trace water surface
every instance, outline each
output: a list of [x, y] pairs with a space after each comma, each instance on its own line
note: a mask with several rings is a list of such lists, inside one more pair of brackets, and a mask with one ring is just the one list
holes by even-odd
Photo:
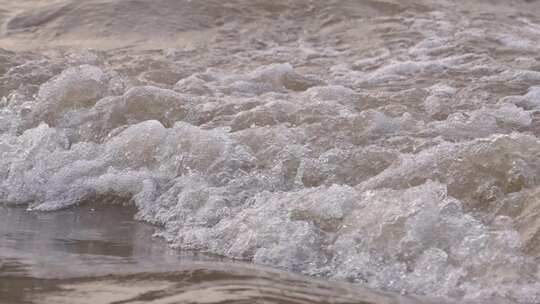
[[375, 292], [345, 284], [325, 282], [213, 256], [182, 252], [171, 249], [162, 241], [151, 238], [155, 228], [133, 219], [135, 211], [130, 206], [93, 204], [92, 206], [81, 206], [52, 213], [30, 212], [23, 208], [0, 207], [0, 303], [10, 304], [31, 303], [252, 303], [429, 303], [420, 299], [409, 299], [396, 295]]
[[[2, 210], [2, 255], [10, 273], [26, 273], [35, 278], [113, 274], [119, 277], [135, 271], [158, 273], [184, 261], [186, 252], [205, 253], [326, 280], [345, 282], [397, 294], [439, 297], [464, 303], [540, 304], [540, 29], [540, 2], [491, 0], [272, 0], [49, 0], [0, 0], [0, 204], [28, 208]], [[133, 221], [133, 217], [154, 227], [155, 231]], [[100, 211], [103, 203], [115, 206]]]

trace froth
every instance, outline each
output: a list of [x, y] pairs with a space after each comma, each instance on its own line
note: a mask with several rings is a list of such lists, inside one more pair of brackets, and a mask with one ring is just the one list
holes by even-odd
[[[452, 9], [423, 2], [404, 10], [401, 4], [373, 1], [366, 4], [309, 2], [317, 20], [306, 17], [305, 8], [292, 3], [281, 6], [241, 3], [241, 11], [254, 11], [261, 21], [229, 19], [239, 11], [228, 6], [219, 22], [201, 13], [201, 3], [182, 4], [200, 14], [195, 30], [214, 32], [212, 43], [162, 51], [129, 49], [41, 54], [0, 52], [0, 201], [9, 204], [27, 204], [31, 210], [51, 211], [97, 200], [136, 205], [139, 219], [158, 225], [158, 234], [178, 249], [208, 252], [328, 278], [347, 280], [397, 292], [433, 295], [464, 301], [538, 303], [540, 280], [537, 262], [540, 250], [537, 194], [539, 190], [540, 160], [539, 72], [527, 66], [536, 59], [531, 45], [511, 37], [516, 25], [501, 12], [494, 13], [500, 22], [495, 25], [472, 4], [467, 14], [456, 14]], [[24, 28], [37, 17], [32, 14], [11, 19], [11, 30]], [[67, 4], [90, 14], [85, 5]], [[38, 30], [46, 34], [52, 25], [48, 23]], [[355, 10], [361, 5], [374, 16]], [[535, 39], [526, 31], [522, 39]], [[495, 26], [501, 33], [490, 32], [490, 26]], [[209, 8], [223, 7], [212, 1]]]

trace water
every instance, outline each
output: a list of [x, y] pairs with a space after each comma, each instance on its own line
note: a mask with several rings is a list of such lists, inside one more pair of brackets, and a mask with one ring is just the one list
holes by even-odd
[[404, 297], [387, 293], [376, 292], [350, 285], [313, 279], [230, 260], [220, 257], [173, 250], [164, 243], [152, 238], [154, 227], [132, 219], [135, 211], [132, 206], [92, 204], [51, 213], [29, 212], [22, 208], [0, 207], [0, 303], [12, 304], [23, 303], [122, 303], [324, 303], [429, 303], [426, 299]]
[[[462, 302], [483, 303], [540, 303], [540, 208], [538, 202], [540, 164], [538, 35], [540, 31], [540, 5], [535, 1], [376, 1], [201, 1], [79, 1], [61, 0], [17, 2], [3, 0], [0, 68], [0, 201], [6, 205], [23, 206], [33, 212], [51, 212], [99, 202], [133, 209], [135, 219], [155, 225], [159, 241], [148, 238], [140, 243], [166, 242], [172, 249], [220, 256], [330, 280], [336, 280], [400, 294], [433, 296]], [[141, 256], [137, 263], [160, 259], [160, 252]], [[63, 246], [76, 250], [85, 246], [76, 241]], [[92, 248], [108, 247], [99, 240]]]
[[135, 213], [134, 207], [111, 205], [93, 205], [67, 209], [52, 213], [29, 212], [22, 208], [11, 208], [1, 207], [0, 224], [1, 238], [0, 247], [2, 266], [2, 275], [9, 275], [48, 279], [114, 274], [128, 274], [136, 272], [165, 271], [185, 261], [202, 261], [206, 260], [221, 261], [219, 257], [211, 257], [179, 252], [170, 248], [164, 242], [151, 238], [155, 228], [132, 219]]

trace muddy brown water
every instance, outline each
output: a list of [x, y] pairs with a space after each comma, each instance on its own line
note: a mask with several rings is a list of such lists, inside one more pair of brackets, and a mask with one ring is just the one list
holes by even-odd
[[[540, 1], [447, 0], [0, 0], [0, 204], [21, 207], [0, 209], [1, 300], [44, 303], [165, 301], [174, 302], [287, 302], [410, 301], [396, 294], [430, 296], [478, 304], [540, 304], [540, 56]], [[253, 263], [248, 265], [200, 253], [204, 252]], [[130, 206], [96, 204], [96, 202], [131, 201]], [[392, 295], [369, 292], [363, 287], [396, 293]], [[193, 271], [205, 273], [193, 282]]]
[[44, 303], [230, 303], [420, 303], [429, 303], [425, 300], [406, 298], [396, 295], [370, 291], [361, 287], [335, 282], [328, 282], [218, 257], [174, 250], [162, 241], [153, 237], [154, 227], [133, 219], [136, 210], [130, 206], [93, 204], [55, 212], [31, 212], [23, 208], [0, 207], [0, 304]]

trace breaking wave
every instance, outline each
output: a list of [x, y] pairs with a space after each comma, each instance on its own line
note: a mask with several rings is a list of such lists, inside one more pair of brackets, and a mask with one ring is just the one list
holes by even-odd
[[[540, 178], [540, 66], [537, 59], [540, 16], [518, 12], [534, 2], [510, 9], [505, 5], [479, 1], [462, 14], [440, 1], [405, 4], [377, 1], [303, 1], [265, 5], [266, 1], [162, 1], [145, 2], [170, 22], [160, 35], [201, 31], [210, 39], [181, 47], [153, 48], [153, 40], [118, 49], [94, 50], [61, 49], [47, 52], [0, 50], [0, 202], [27, 206], [32, 210], [51, 211], [97, 200], [137, 205], [137, 218], [160, 226], [157, 234], [181, 250], [203, 251], [327, 278], [352, 281], [385, 290], [486, 303], [538, 303], [540, 299]], [[80, 32], [93, 37], [92, 24], [102, 23], [98, 12], [114, 8], [149, 24], [152, 19], [138, 1], [70, 1], [20, 13], [8, 20], [2, 42], [59, 37], [69, 46]], [[119, 39], [132, 25], [125, 19], [107, 16], [105, 39]], [[133, 32], [146, 36], [153, 29], [142, 27]], [[79, 23], [74, 15], [94, 23]]]

